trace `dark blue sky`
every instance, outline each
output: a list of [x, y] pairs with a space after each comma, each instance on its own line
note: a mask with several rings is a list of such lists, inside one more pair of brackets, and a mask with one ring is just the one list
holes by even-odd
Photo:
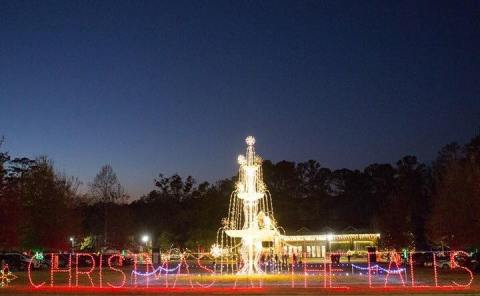
[[476, 134], [480, 125], [480, 2], [464, 1], [433, 2], [405, 1], [276, 1], [81, 1], [0, 1], [0, 133], [6, 137], [5, 148], [14, 156], [35, 156], [46, 154], [54, 160], [58, 170], [89, 183], [102, 164], [111, 163], [131, 195], [143, 194], [153, 188], [152, 180], [159, 172], [189, 174], [200, 180], [212, 181], [236, 174], [236, 155], [244, 150], [244, 139], [249, 133], [257, 137], [257, 150], [265, 158], [277, 161], [283, 159], [299, 161], [317, 159], [322, 165], [334, 168], [361, 168], [373, 162], [394, 162], [406, 154], [414, 154], [427, 163], [433, 159], [441, 146], [451, 141], [465, 142]]

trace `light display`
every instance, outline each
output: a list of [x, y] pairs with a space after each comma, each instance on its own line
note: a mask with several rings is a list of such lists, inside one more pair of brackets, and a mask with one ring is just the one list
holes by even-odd
[[55, 254], [51, 254], [51, 258], [50, 267], [51, 265], [50, 272], [50, 286], [53, 287], [54, 285], [54, 274], [59, 273], [68, 273], [68, 287], [71, 287], [72, 277], [72, 255], [68, 253], [68, 268], [63, 268], [63, 269], [59, 267], [59, 255]]
[[[462, 251], [450, 251], [449, 271], [455, 271], [455, 278], [448, 280], [443, 276], [444, 270], [437, 270], [437, 252], [432, 252], [432, 267], [425, 272], [415, 273], [414, 251], [403, 250], [404, 263], [397, 252], [364, 252], [364, 263], [350, 263], [350, 253], [331, 252], [330, 245], [331, 241], [346, 242], [354, 240], [371, 240], [379, 238], [379, 234], [346, 234], [302, 235], [291, 237], [282, 234], [283, 229], [278, 226], [274, 217], [271, 197], [263, 181], [261, 165], [263, 160], [255, 153], [253, 137], [246, 137], [247, 149], [246, 154], [238, 156], [239, 176], [235, 191], [231, 195], [228, 214], [217, 234], [217, 243], [211, 247], [209, 252], [193, 253], [187, 250], [171, 249], [166, 254], [162, 254], [160, 263], [153, 263], [149, 253], [133, 254], [133, 266], [123, 265], [124, 256], [120, 254], [107, 255], [86, 253], [66, 254], [50, 254], [50, 281], [41, 273], [34, 275], [33, 264], [34, 260], [30, 260], [27, 270], [27, 277], [30, 288], [37, 291], [43, 289], [47, 290], [90, 289], [108, 292], [120, 289], [132, 290], [142, 288], [154, 293], [160, 289], [226, 289], [286, 287], [305, 289], [319, 288], [340, 290], [369, 289], [463, 289], [471, 287], [474, 277], [470, 269], [459, 264], [458, 258], [469, 255]], [[308, 261], [306, 249], [290, 244], [299, 240], [327, 241], [329, 247], [328, 252], [322, 250], [322, 261], [313, 263]], [[16, 276], [9, 272], [8, 267], [1, 270], [1, 286], [6, 287]], [[64, 267], [60, 263], [60, 256], [68, 259]], [[340, 257], [348, 257], [349, 263], [340, 263]], [[276, 258], [277, 254], [285, 255], [281, 262]], [[109, 272], [108, 280], [104, 279], [104, 269]], [[142, 241], [146, 244], [151, 240], [146, 235]], [[85, 259], [86, 266], [81, 266], [81, 259]], [[55, 277], [59, 272], [67, 275]], [[268, 259], [263, 258], [268, 251]], [[76, 283], [72, 286], [72, 276]], [[34, 257], [40, 259], [38, 252]]]
[[454, 251], [456, 252], [451, 252], [450, 257], [450, 261], [451, 263], [450, 268], [453, 269], [461, 269], [465, 271], [469, 274], [469, 280], [464, 284], [460, 284], [453, 280], [452, 281], [453, 284], [460, 287], [469, 287], [472, 283], [474, 278], [473, 275], [472, 271], [466, 267], [462, 266], [459, 265], [455, 259], [458, 255], [463, 256], [469, 257], [467, 253], [463, 251]]
[[118, 258], [119, 266], [123, 266], [122, 265], [123, 256], [119, 254], [115, 254], [108, 257], [107, 262], [110, 270], [121, 274], [121, 280], [119, 285], [116, 285], [109, 282], [107, 282], [107, 285], [112, 288], [120, 288], [125, 286], [126, 280], [127, 278], [125, 273], [119, 268], [117, 268], [111, 265], [113, 264], [112, 259]]
[[[402, 274], [403, 271], [400, 269], [401, 261], [400, 257], [396, 252], [392, 252], [389, 254], [390, 259], [389, 261], [388, 268], [386, 271], [385, 282], [384, 286], [387, 287], [388, 281], [390, 274], [395, 274], [399, 276], [402, 286], [405, 286], [405, 283]], [[392, 264], [395, 264], [396, 268], [394, 272], [391, 271]]]
[[44, 257], [43, 252], [35, 252], [35, 255], [33, 256], [35, 259], [40, 261], [44, 259]]
[[217, 233], [217, 242], [211, 247], [210, 254], [219, 260], [219, 273], [260, 274], [268, 272], [265, 268], [278, 269], [278, 262], [267, 266], [260, 263], [262, 256], [271, 258], [282, 257], [286, 254], [291, 254], [293, 249], [298, 257], [305, 257], [304, 250], [301, 255], [297, 253], [298, 247], [295, 243], [309, 241], [326, 241], [329, 245], [334, 242], [345, 242], [356, 240], [374, 241], [379, 238], [381, 234], [340, 234], [314, 235], [302, 235], [286, 236], [282, 227], [278, 226], [274, 216], [272, 198], [263, 180], [262, 165], [262, 159], [255, 151], [255, 138], [250, 136], [245, 139], [247, 146], [245, 155], [239, 155], [237, 159], [239, 167], [238, 180], [231, 195], [227, 217], [223, 219], [222, 226]]
[[[280, 234], [276, 227], [276, 223], [273, 214], [272, 200], [268, 191], [263, 181], [262, 168], [262, 159], [255, 152], [254, 146], [255, 142], [255, 138], [250, 136], [245, 139], [247, 146], [246, 154], [238, 157], [239, 170], [238, 179], [235, 190], [232, 194], [230, 202], [228, 216], [221, 231], [221, 239], [212, 250], [217, 254], [225, 253], [223, 251], [227, 245], [227, 253], [232, 254], [239, 252], [242, 265], [238, 271], [239, 274], [246, 274], [265, 273], [259, 265], [259, 261], [262, 251], [262, 244], [264, 241], [275, 242], [280, 238]], [[223, 232], [227, 236], [225, 245]], [[236, 239], [241, 239], [237, 245]]]
[[12, 273], [9, 269], [8, 264], [5, 264], [0, 271], [0, 287], [5, 287], [9, 285], [9, 283], [17, 278], [17, 276]]
[[46, 282], [44, 281], [38, 284], [34, 283], [33, 279], [32, 278], [32, 270], [33, 260], [30, 260], [29, 265], [28, 263], [27, 273], [28, 279], [31, 286], [38, 289], [46, 284]]
[[211, 248], [210, 253], [214, 258], [218, 258], [218, 257], [222, 256], [223, 251], [221, 247], [217, 244], [213, 244]]
[[[403, 264], [396, 252], [375, 252], [377, 256], [388, 255], [389, 261], [372, 264], [368, 255], [366, 265], [343, 263], [335, 263], [328, 259], [336, 255], [346, 255], [342, 253], [331, 253], [324, 257], [321, 263], [308, 263], [304, 261], [302, 264], [291, 262], [283, 272], [265, 273], [253, 276], [240, 274], [224, 275], [218, 273], [204, 262], [211, 262], [212, 257], [207, 253], [196, 254], [185, 252], [176, 260], [170, 260], [169, 256], [164, 256], [162, 262], [155, 266], [147, 254], [134, 254], [134, 264], [130, 267], [120, 267], [123, 256], [119, 254], [109, 255], [106, 259], [108, 270], [114, 276], [109, 276], [109, 281], [103, 284], [103, 277], [102, 254], [98, 264], [92, 263], [86, 268], [78, 269], [79, 258], [93, 258], [94, 254], [82, 253], [69, 256], [70, 260], [65, 268], [58, 268], [58, 254], [51, 254], [50, 281], [49, 286], [46, 279], [42, 277], [43, 273], [35, 276], [31, 261], [28, 266], [27, 273], [28, 285], [34, 289], [80, 289], [84, 288], [105, 290], [112, 289], [126, 289], [147, 288], [154, 291], [160, 287], [167, 289], [185, 288], [192, 289], [265, 288], [277, 286], [295, 288], [320, 288], [342, 290], [350, 290], [358, 288], [395, 289], [424, 289], [428, 290], [461, 289], [471, 288], [474, 276], [470, 269], [459, 264], [458, 257], [468, 255], [462, 251], [450, 251], [451, 266], [448, 270], [437, 270], [437, 252], [431, 252], [433, 262], [432, 266], [422, 272], [420, 278], [416, 273], [412, 250], [409, 254], [408, 266]], [[3, 287], [16, 277], [4, 269], [1, 274]], [[54, 281], [55, 273], [65, 273], [67, 277]], [[444, 274], [454, 270], [455, 277], [448, 279]], [[405, 277], [409, 269], [410, 277], [407, 282]], [[125, 269], [131, 269], [131, 274], [129, 278]], [[75, 284], [72, 284], [72, 276], [75, 272]], [[138, 258], [143, 258], [141, 265]], [[118, 265], [113, 264], [118, 258]], [[72, 267], [73, 259], [76, 267]], [[269, 277], [271, 281], [265, 282]]]
[[[92, 279], [91, 274], [94, 271], [95, 267], [95, 262], [94, 258], [91, 254], [85, 253], [77, 253], [75, 263], [76, 263], [75, 274], [76, 281], [75, 282], [75, 286], [78, 287], [79, 285], [79, 275], [85, 275], [88, 279], [91, 286], [93, 287], [95, 286]], [[91, 265], [90, 269], [87, 271], [80, 271], [79, 266], [79, 258], [82, 257], [87, 257], [90, 259]]]

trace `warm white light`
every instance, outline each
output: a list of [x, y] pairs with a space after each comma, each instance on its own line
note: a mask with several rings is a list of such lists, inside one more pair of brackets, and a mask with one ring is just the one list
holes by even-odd
[[265, 228], [269, 229], [271, 225], [271, 221], [270, 217], [266, 216], [264, 219]]
[[[267, 191], [263, 179], [261, 167], [262, 159], [256, 154], [254, 149], [255, 139], [252, 135], [246, 138], [247, 150], [245, 155], [240, 155], [237, 160], [240, 166], [239, 171], [239, 179], [236, 185], [236, 191], [230, 204], [231, 211], [229, 215], [229, 223], [227, 223], [226, 234], [234, 238], [241, 238], [241, 244], [239, 250], [243, 264], [242, 268], [239, 271], [240, 274], [251, 274], [264, 272], [258, 264], [263, 248], [262, 241], [272, 241], [273, 236], [280, 236], [279, 232], [272, 223], [273, 215], [271, 207], [271, 203], [270, 196]], [[272, 218], [267, 217], [265, 213], [268, 213]]]
[[252, 136], [248, 136], [245, 141], [247, 142], [245, 143], [249, 146], [253, 146], [255, 143], [255, 138]]
[[143, 235], [141, 239], [143, 243], [147, 243], [149, 240], [149, 236], [147, 235]]
[[211, 255], [215, 258], [220, 257], [222, 255], [222, 251], [221, 247], [217, 244], [213, 244], [210, 251]]
[[248, 177], [254, 177], [256, 173], [256, 168], [252, 166], [249, 166], [245, 168], [245, 173], [246, 173]]
[[237, 159], [238, 163], [238, 164], [242, 165], [245, 164], [246, 160], [245, 161], [245, 156], [243, 155], [239, 155]]
[[74, 239], [75, 238], [71, 237], [69, 239], [72, 243]]
[[[211, 247], [210, 253], [215, 257], [221, 257], [222, 262], [236, 261], [235, 254], [240, 254], [241, 266], [237, 272], [241, 274], [261, 274], [265, 272], [259, 264], [263, 252], [278, 255], [279, 250], [288, 246], [288, 242], [309, 241], [328, 241], [329, 250], [332, 242], [347, 240], [365, 240], [369, 242], [374, 239], [378, 239], [379, 234], [340, 234], [304, 235], [290, 236], [283, 234], [285, 230], [278, 226], [274, 215], [271, 196], [263, 180], [262, 165], [262, 158], [255, 151], [255, 138], [250, 136], [245, 139], [247, 146], [245, 155], [239, 155], [237, 159], [239, 165], [238, 180], [235, 184], [235, 189], [231, 196], [227, 216], [222, 221], [222, 226], [217, 234], [217, 243]], [[264, 249], [263, 242], [271, 243]], [[225, 240], [225, 235], [229, 237]]]
[[252, 237], [248, 236], [246, 236], [246, 238], [245, 236], [243, 240], [244, 244], [244, 245], [248, 246], [252, 245], [253, 241]]

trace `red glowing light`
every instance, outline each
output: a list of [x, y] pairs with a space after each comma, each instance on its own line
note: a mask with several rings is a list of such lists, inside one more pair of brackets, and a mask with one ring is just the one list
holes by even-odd
[[127, 279], [126, 275], [121, 269], [113, 267], [112, 264], [112, 259], [114, 258], [118, 258], [119, 267], [120, 266], [122, 266], [123, 262], [123, 256], [119, 254], [113, 254], [115, 255], [111, 255], [107, 260], [108, 264], [110, 270], [121, 273], [122, 277], [121, 284], [119, 285], [114, 285], [109, 282], [107, 282], [107, 285], [112, 288], [121, 288], [125, 286], [126, 280]]
[[[186, 288], [211, 289], [228, 289], [226, 286], [215, 288], [217, 279], [214, 271], [201, 263], [202, 256], [194, 258], [197, 266], [204, 274], [214, 276], [205, 283], [200, 280], [194, 280], [190, 271], [190, 267], [186, 259], [186, 255], [182, 254], [179, 262], [175, 263], [175, 267], [169, 269], [169, 260], [164, 258], [161, 266], [154, 268], [151, 259], [148, 255], [142, 254], [143, 262], [147, 272], [139, 272], [139, 255], [135, 253], [133, 271], [130, 277], [132, 284], [127, 286], [128, 275], [118, 266], [122, 266], [123, 258], [120, 254], [110, 255], [106, 260], [109, 271], [114, 272], [114, 279], [103, 285], [103, 256], [99, 256], [99, 263], [95, 264], [95, 257], [88, 253], [79, 253], [72, 255], [65, 255], [51, 254], [50, 263], [50, 288], [87, 289], [130, 289], [138, 287], [137, 277], [141, 276], [146, 279], [140, 283], [146, 288], [158, 290], [160, 286], [150, 287], [149, 278], [153, 275], [157, 281], [165, 275], [165, 284], [163, 289], [182, 289]], [[373, 253], [368, 253], [367, 260], [368, 280], [367, 289], [375, 288], [376, 290], [401, 289], [439, 289], [456, 288], [460, 289], [470, 288], [475, 277], [469, 268], [459, 265], [457, 258], [469, 255], [462, 251], [451, 251], [450, 256], [450, 267], [457, 270], [458, 274], [462, 273], [467, 277], [463, 280], [452, 280], [450, 285], [440, 285], [437, 264], [438, 258], [436, 253], [432, 252], [433, 262], [433, 279], [434, 285], [417, 285], [415, 272], [414, 257], [415, 252], [410, 252], [409, 259], [410, 266], [405, 268], [401, 268], [402, 263], [399, 254], [391, 251], [387, 269], [381, 267], [377, 264], [373, 266], [371, 260]], [[316, 281], [316, 288], [346, 290], [352, 288], [345, 286], [335, 286], [333, 282], [337, 277], [342, 275], [344, 271], [328, 260], [328, 254], [321, 265], [308, 264], [304, 261], [302, 271], [296, 273], [294, 262], [289, 265], [291, 277], [291, 288], [295, 288], [295, 278], [303, 273], [304, 281], [302, 289], [306, 289]], [[263, 277], [245, 277], [238, 274], [230, 288], [239, 289], [236, 285], [242, 282], [242, 288], [263, 288]], [[34, 289], [46, 289], [47, 280], [41, 281], [33, 276], [34, 272], [31, 260], [28, 265], [27, 276], [30, 287]], [[385, 272], [384, 284], [373, 285], [372, 280], [374, 274], [378, 277], [379, 268]], [[56, 273], [67, 273], [68, 283], [55, 283], [55, 277]], [[60, 256], [68, 256], [68, 266], [61, 268], [59, 267]], [[84, 269], [80, 269], [81, 259], [89, 259], [93, 262]], [[168, 272], [174, 273], [175, 280], [170, 288], [168, 281]], [[75, 285], [72, 285], [72, 258], [75, 262]], [[93, 277], [94, 272], [98, 272], [99, 285], [94, 284]], [[402, 272], [406, 277], [409, 268], [410, 280], [408, 286], [405, 281]], [[87, 284], [82, 287], [80, 284], [81, 277], [88, 279]], [[398, 284], [392, 284], [391, 276], [398, 277]], [[333, 253], [329, 256], [335, 255], [346, 255], [341, 253]]]
[[398, 274], [403, 287], [405, 287], [405, 283], [401, 272], [400, 271], [400, 265], [401, 259], [399, 255], [399, 254], [394, 251], [390, 253], [390, 259], [387, 272], [386, 271], [385, 282], [384, 287], [387, 287], [388, 280], [389, 276], [392, 271], [391, 267], [392, 265], [392, 263], [394, 263], [396, 267], [396, 270], [400, 272], [398, 272], [393, 273], [395, 274]]
[[68, 287], [71, 287], [72, 273], [72, 261], [71, 254], [68, 254], [68, 268], [64, 269], [59, 268], [59, 256], [53, 253], [51, 253], [51, 258], [50, 279], [50, 286], [54, 288], [54, 274], [57, 273], [68, 273]]
[[[91, 274], [94, 271], [95, 267], [95, 262], [94, 258], [91, 254], [85, 253], [77, 253], [76, 256], [76, 271], [75, 269], [76, 285], [74, 286], [78, 287], [79, 285], [79, 275], [81, 274], [86, 275], [89, 280], [92, 287], [96, 287], [95, 286], [92, 279]], [[92, 263], [91, 268], [87, 271], [79, 271], [79, 258], [82, 257], [89, 257]]]

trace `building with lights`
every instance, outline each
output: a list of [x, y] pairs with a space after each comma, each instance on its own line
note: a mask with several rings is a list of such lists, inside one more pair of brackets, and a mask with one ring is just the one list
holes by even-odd
[[380, 234], [378, 233], [369, 233], [365, 231], [360, 231], [352, 227], [350, 227], [339, 233], [331, 231], [315, 233], [306, 228], [301, 229], [295, 233], [282, 235], [282, 239], [285, 243], [283, 247], [283, 253], [291, 255], [294, 254], [301, 255], [308, 258], [324, 258], [327, 252], [337, 252], [357, 254], [361, 255], [366, 253], [368, 247], [377, 247]]

